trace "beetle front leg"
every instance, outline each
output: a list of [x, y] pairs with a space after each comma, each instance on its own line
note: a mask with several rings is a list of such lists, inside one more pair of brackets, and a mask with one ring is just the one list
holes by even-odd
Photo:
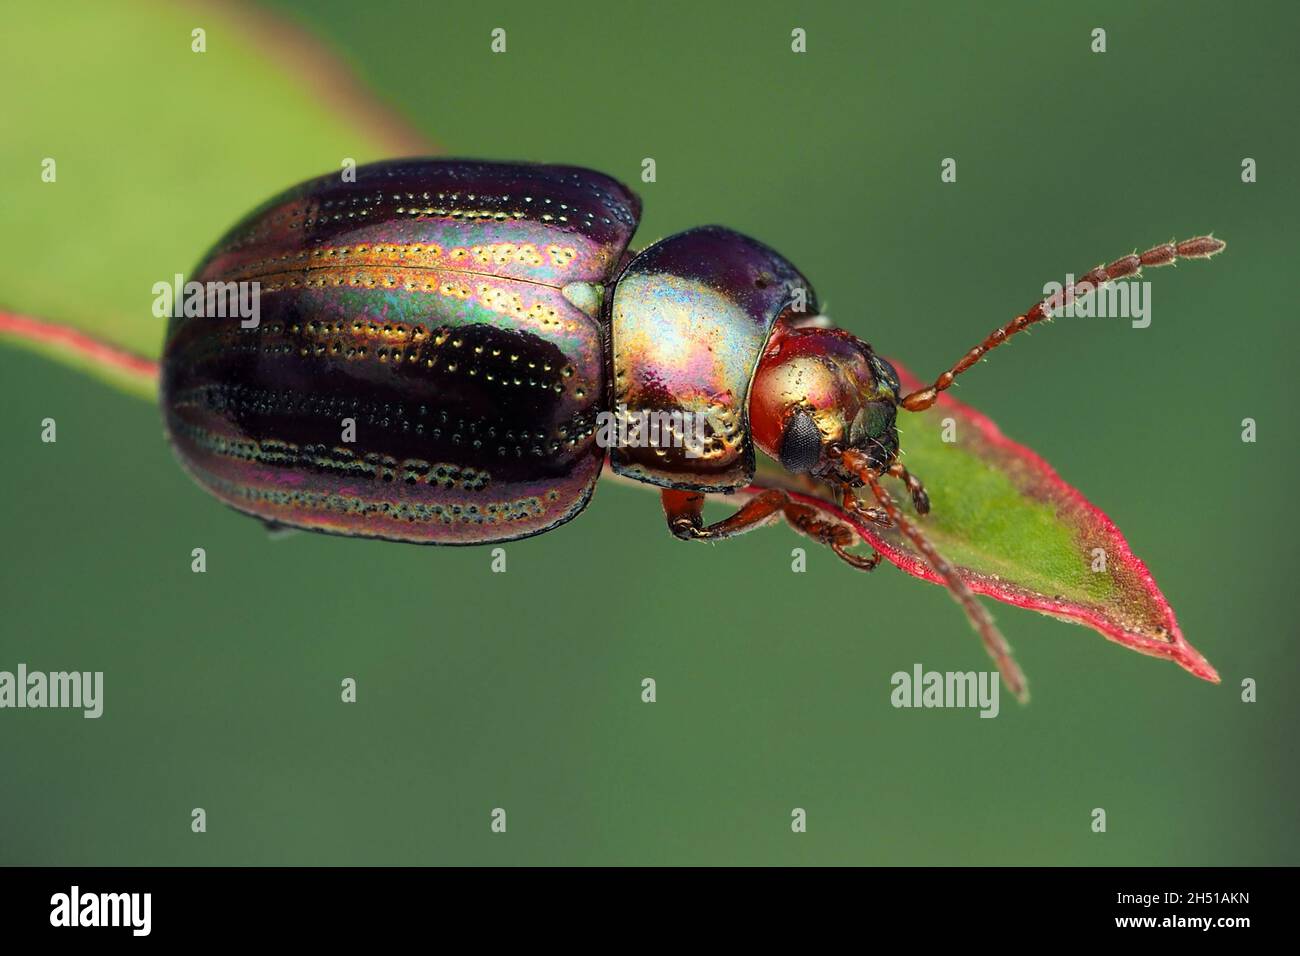
[[930, 510], [930, 501], [927, 493], [921, 481], [914, 476], [900, 463], [896, 461], [888, 468], [888, 473], [904, 482], [907, 488], [914, 508], [919, 515], [927, 515]]
[[731, 515], [710, 525], [703, 524], [702, 513], [705, 496], [697, 492], [664, 489], [661, 496], [668, 525], [674, 536], [684, 540], [722, 540], [773, 522], [778, 517], [783, 517], [796, 531], [825, 545], [844, 561], [859, 570], [871, 571], [880, 563], [881, 555], [874, 551], [868, 558], [848, 551], [859, 541], [856, 533], [850, 526], [822, 518], [813, 507], [792, 501], [784, 491], [768, 490], [752, 498]]

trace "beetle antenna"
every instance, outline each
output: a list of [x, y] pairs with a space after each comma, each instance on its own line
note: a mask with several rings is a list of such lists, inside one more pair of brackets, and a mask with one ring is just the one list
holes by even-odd
[[1026, 678], [1014, 658], [1011, 648], [986, 609], [948, 561], [940, 554], [916, 524], [904, 516], [890, 494], [879, 482], [879, 474], [870, 465], [865, 455], [852, 449], [841, 452], [841, 458], [847, 468], [861, 478], [871, 489], [873, 494], [894, 524], [924, 557], [965, 612], [971, 624], [979, 635], [987, 651], [996, 664], [1006, 686], [1021, 703], [1027, 703], [1029, 698]]
[[1202, 236], [1175, 243], [1171, 242], [1154, 247], [1141, 254], [1130, 254], [1105, 265], [1099, 265], [1071, 285], [1037, 303], [1025, 313], [989, 334], [982, 343], [969, 350], [962, 358], [931, 385], [908, 394], [899, 402], [906, 410], [915, 412], [922, 411], [932, 406], [940, 393], [949, 388], [957, 376], [969, 369], [987, 353], [1031, 325], [1051, 317], [1053, 312], [1111, 282], [1140, 275], [1142, 268], [1155, 268], [1175, 263], [1179, 259], [1207, 259], [1222, 251], [1227, 243], [1212, 236]]

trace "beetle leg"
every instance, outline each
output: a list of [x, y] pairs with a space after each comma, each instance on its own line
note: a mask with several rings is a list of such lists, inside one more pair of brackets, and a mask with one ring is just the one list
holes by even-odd
[[834, 553], [851, 566], [858, 570], [867, 571], [872, 571], [879, 565], [882, 559], [880, 552], [873, 550], [870, 556], [859, 555], [849, 552], [846, 547], [837, 543], [829, 545]]
[[669, 528], [675, 536], [684, 540], [719, 540], [731, 537], [772, 522], [779, 514], [788, 497], [784, 492], [777, 490], [766, 491], [749, 500], [734, 513], [726, 518], [707, 526], [703, 524], [702, 513], [705, 497], [702, 493], [669, 489], [664, 489], [661, 498]]
[[919, 515], [927, 515], [930, 510], [930, 500], [922, 482], [914, 476], [899, 462], [895, 461], [888, 469], [889, 474], [903, 481], [906, 485], [914, 507]]
[[286, 525], [276, 521], [272, 520], [263, 519], [262, 522], [270, 540], [276, 541], [291, 537], [298, 533], [300, 529]]
[[783, 490], [768, 490], [752, 498], [730, 516], [707, 526], [703, 524], [702, 513], [705, 495], [695, 492], [665, 489], [661, 496], [669, 528], [675, 536], [684, 540], [720, 540], [737, 535], [772, 522], [780, 515], [798, 532], [827, 546], [839, 557], [854, 568], [871, 571], [880, 563], [881, 555], [875, 551], [869, 556], [856, 555], [848, 550], [858, 542], [858, 535], [850, 526], [822, 518], [813, 507], [792, 501]]
[[856, 569], [866, 571], [875, 570], [882, 558], [881, 554], [873, 549], [870, 556], [856, 555], [848, 550], [858, 542], [858, 535], [849, 526], [821, 518], [815, 510], [805, 505], [791, 503], [786, 509], [785, 515], [788, 522], [798, 531], [831, 548], [837, 556]]
[[891, 530], [894, 526], [886, 511], [880, 508], [868, 505], [856, 496], [853, 489], [845, 485], [839, 485], [832, 488], [836, 495], [839, 508], [850, 511], [860, 518], [873, 524], [884, 530]]

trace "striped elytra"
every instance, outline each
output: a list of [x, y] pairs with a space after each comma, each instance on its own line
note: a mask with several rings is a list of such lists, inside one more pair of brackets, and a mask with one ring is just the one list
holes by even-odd
[[604, 287], [636, 228], [640, 203], [630, 191], [601, 174], [565, 167], [410, 160], [359, 167], [354, 183], [335, 175], [311, 181], [270, 200], [228, 232], [191, 277], [200, 282], [257, 282], [261, 294], [258, 326], [245, 329], [237, 318], [173, 318], [164, 352], [162, 391], [167, 429], [183, 465], [200, 484], [231, 506], [274, 523], [335, 533], [441, 544], [480, 543], [513, 539], [549, 530], [579, 513], [591, 495], [604, 458], [593, 437], [607, 387], [601, 303]]

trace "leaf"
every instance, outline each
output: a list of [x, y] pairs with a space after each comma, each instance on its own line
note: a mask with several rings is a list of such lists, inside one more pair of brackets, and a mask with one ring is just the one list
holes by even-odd
[[[0, 310], [41, 317], [150, 359], [158, 357], [166, 323], [152, 314], [153, 285], [190, 271], [206, 250], [238, 217], [287, 185], [341, 166], [346, 157], [358, 162], [433, 150], [358, 87], [347, 70], [304, 33], [268, 15], [223, 5], [71, 0], [58, 4], [27, 4], [7, 11], [0, 37], [0, 86], [11, 92], [0, 115], [0, 173], [5, 183], [5, 228], [0, 234]], [[206, 53], [191, 52], [191, 30], [205, 29]], [[54, 159], [55, 182], [42, 181], [44, 160]], [[7, 337], [31, 344], [10, 322]], [[59, 358], [80, 353], [53, 347]]]
[[[1093, 628], [1109, 639], [1144, 654], [1171, 660], [1198, 677], [1218, 683], [1217, 671], [1185, 640], [1171, 608], [1144, 564], [1134, 555], [1116, 525], [1031, 450], [1007, 438], [989, 418], [944, 393], [932, 410], [907, 416], [902, 441], [907, 467], [924, 480], [933, 506], [929, 515], [919, 518], [903, 493], [894, 497], [976, 593]], [[939, 584], [937, 575], [905, 538], [893, 529], [883, 531], [846, 512], [835, 503], [828, 488], [786, 473], [777, 463], [764, 459], [748, 494], [781, 487], [798, 499], [851, 526], [889, 561], [914, 576]], [[922, 384], [895, 361], [905, 391]], [[944, 419], [954, 422], [955, 442], [942, 440]], [[1104, 571], [1094, 571], [1095, 548], [1104, 552]]]

